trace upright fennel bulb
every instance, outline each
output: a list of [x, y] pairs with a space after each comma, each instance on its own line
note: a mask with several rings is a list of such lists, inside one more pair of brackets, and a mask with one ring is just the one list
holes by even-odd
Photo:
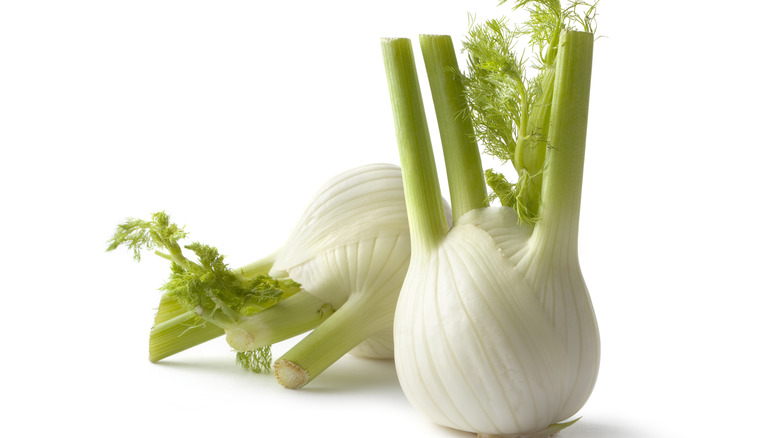
[[[593, 33], [572, 31], [566, 24], [571, 10], [563, 10], [554, 2], [538, 2], [548, 8], [546, 41], [543, 74], [534, 84], [533, 93], [517, 93], [517, 104], [509, 110], [509, 129], [498, 130], [502, 114], [494, 113], [505, 96], [488, 95], [507, 92], [494, 75], [481, 83], [478, 72], [464, 79], [451, 74], [458, 69], [449, 37], [422, 36], [421, 42], [439, 123], [444, 149], [451, 194], [456, 220], [451, 230], [444, 225], [435, 168], [409, 40], [384, 40], [383, 47], [399, 145], [411, 229], [412, 259], [398, 302], [394, 333], [398, 376], [406, 396], [415, 407], [439, 424], [485, 436], [546, 436], [572, 423], [561, 423], [576, 413], [587, 400], [595, 383], [599, 359], [599, 335], [591, 302], [578, 262], [577, 237], [593, 40]], [[474, 130], [478, 137], [504, 140], [519, 180], [515, 185], [493, 172], [487, 172], [487, 183], [505, 207], [488, 207], [479, 161], [462, 159], [476, 149]], [[496, 20], [471, 32], [483, 51], [477, 56], [470, 50], [473, 68], [492, 69], [517, 83], [522, 68], [506, 68], [509, 63], [485, 57], [486, 53], [505, 57], [507, 47], [490, 48], [507, 28]], [[469, 88], [469, 107], [474, 113], [474, 126], [464, 114], [463, 85]], [[501, 136], [517, 132], [518, 139]], [[489, 89], [499, 83], [500, 90]]]

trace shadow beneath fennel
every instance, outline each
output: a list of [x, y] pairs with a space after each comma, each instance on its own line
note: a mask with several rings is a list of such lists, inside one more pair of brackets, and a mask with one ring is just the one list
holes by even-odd
[[[303, 388], [299, 390], [310, 394], [327, 393], [350, 393], [373, 392], [378, 390], [383, 393], [395, 392], [402, 398], [402, 394], [393, 361], [362, 358], [346, 355], [340, 359]], [[243, 370], [229, 355], [182, 355], [164, 359], [151, 366], [175, 370], [179, 372], [191, 374], [217, 374], [221, 376], [248, 379], [276, 384], [273, 372], [257, 374]]]
[[401, 391], [393, 360], [385, 360], [361, 358], [348, 355], [340, 359], [301, 390], [313, 393], [327, 393], [338, 392], [349, 393], [375, 391], [378, 389], [396, 391], [401, 395]]
[[553, 436], [559, 438], [658, 438], [636, 428], [632, 428], [624, 424], [602, 422], [597, 419], [588, 420], [586, 416], [570, 427]]
[[193, 359], [181, 358], [169, 359], [167, 358], [156, 363], [152, 363], [151, 366], [158, 367], [165, 369], [175, 369], [179, 372], [192, 373], [201, 373], [214, 375], [217, 374], [227, 376], [235, 376], [248, 375], [252, 376], [265, 375], [273, 378], [272, 373], [263, 373], [257, 374], [245, 370], [238, 365], [229, 357], [223, 357], [221, 358], [201, 358]]

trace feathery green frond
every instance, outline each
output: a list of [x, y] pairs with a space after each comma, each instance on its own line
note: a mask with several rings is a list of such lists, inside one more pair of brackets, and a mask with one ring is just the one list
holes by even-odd
[[236, 363], [241, 366], [244, 370], [259, 373], [270, 372], [272, 363], [272, 354], [269, 346], [265, 346], [258, 349], [244, 352], [236, 352]]
[[125, 223], [118, 225], [113, 237], [108, 241], [109, 245], [106, 251], [112, 251], [121, 246], [126, 246], [133, 251], [133, 257], [136, 261], [140, 261], [141, 250], [162, 249], [170, 251], [172, 247], [180, 251], [178, 241], [188, 236], [184, 229], [170, 222], [170, 217], [164, 212], [158, 212], [153, 214], [150, 221], [133, 218], [128, 218]]
[[[486, 173], [486, 181], [493, 191], [492, 198], [500, 200], [503, 205], [515, 207], [521, 222], [534, 223], [538, 214], [544, 158], [549, 144], [548, 138], [550, 107], [552, 102], [555, 66], [560, 33], [564, 30], [579, 28], [591, 32], [595, 26], [595, 3], [573, 0], [564, 7], [559, 0], [515, 0], [513, 10], [523, 9], [529, 17], [522, 25], [510, 26], [508, 18], [492, 19], [480, 24], [471, 23], [464, 47], [468, 57], [468, 69], [463, 78], [476, 136], [484, 151], [503, 162], [511, 162], [517, 174], [517, 181], [513, 183], [502, 175], [491, 170]], [[533, 52], [534, 63], [529, 66], [525, 53], [516, 54], [515, 47], [523, 38], [527, 39]], [[529, 75], [529, 69], [536, 73]]]
[[476, 137], [489, 153], [505, 162], [513, 160], [517, 143], [517, 136], [525, 131], [526, 100], [528, 84], [525, 78], [523, 61], [515, 55], [514, 48], [517, 32], [508, 28], [506, 19], [502, 20], [491, 20], [482, 25], [472, 25], [464, 46], [469, 55], [468, 60], [468, 67], [470, 74], [464, 77], [464, 83], [470, 108], [479, 110], [472, 110], [472, 114]]
[[170, 221], [170, 217], [163, 212], [153, 213], [151, 220], [129, 219], [118, 227], [114, 237], [110, 240], [109, 251], [124, 245], [133, 250], [135, 259], [139, 261], [141, 250], [158, 249], [157, 254], [165, 259], [172, 260], [170, 278], [160, 289], [176, 299], [187, 309], [196, 313], [207, 321], [222, 327], [237, 323], [240, 317], [254, 314], [276, 303], [285, 295], [285, 291], [293, 293], [301, 286], [289, 279], [276, 279], [264, 274], [251, 277], [244, 276], [241, 272], [230, 269], [222, 256], [215, 247], [196, 242], [183, 246], [195, 255], [197, 262], [188, 259], [184, 256], [179, 241], [187, 236], [183, 229]]
[[530, 224], [536, 222], [538, 218], [535, 213], [538, 209], [538, 199], [540, 196], [539, 190], [534, 181], [534, 176], [524, 169], [520, 172], [516, 183], [509, 182], [503, 174], [495, 172], [492, 168], [485, 171], [486, 184], [491, 188], [490, 200], [499, 200], [502, 206], [514, 208], [517, 213], [520, 222]]
[[300, 286], [291, 280], [279, 280], [263, 274], [252, 278], [245, 278], [225, 264], [224, 257], [213, 247], [199, 243], [193, 243], [184, 248], [191, 250], [198, 258], [199, 262], [190, 269], [186, 269], [176, 264], [172, 264], [170, 280], [160, 288], [180, 300], [188, 308], [193, 310], [207, 320], [219, 325], [235, 324], [241, 316], [248, 316], [264, 309], [279, 301], [283, 295], [285, 288], [294, 288]]

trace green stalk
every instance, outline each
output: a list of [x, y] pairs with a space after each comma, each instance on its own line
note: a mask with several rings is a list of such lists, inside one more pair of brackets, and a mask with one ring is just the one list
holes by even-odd
[[454, 220], [471, 210], [489, 206], [480, 155], [466, 98], [465, 89], [459, 75], [456, 53], [450, 35], [420, 35], [420, 42], [437, 118], [444, 156]]
[[567, 246], [559, 244], [543, 245], [549, 247], [554, 251], [576, 255], [587, 125], [594, 37], [592, 33], [576, 31], [564, 31], [561, 36], [556, 65], [554, 93], [551, 110], [549, 137], [551, 146], [547, 153], [542, 189], [540, 219], [534, 230], [535, 238], [550, 242], [568, 240]]
[[276, 253], [275, 253], [249, 264], [242, 267], [237, 270], [240, 274], [246, 278], [252, 278], [256, 277], [260, 275], [265, 275], [269, 273], [272, 267], [276, 260]]
[[224, 334], [224, 330], [216, 325], [206, 322], [196, 314], [183, 308], [176, 299], [164, 294], [161, 300], [153, 328], [150, 333], [149, 346], [149, 360], [154, 363], [170, 356], [216, 338]]
[[413, 252], [435, 248], [448, 230], [448, 225], [444, 211], [434, 157], [413, 55], [412, 45], [410, 39], [382, 39], [382, 49], [395, 124], [395, 128], [401, 163], [407, 209], [410, 223], [410, 232]]
[[323, 323], [277, 360], [274, 364], [274, 372], [279, 383], [286, 388], [297, 389], [302, 387], [366, 339], [392, 323], [393, 313], [381, 311], [387, 308], [387, 302], [372, 302], [368, 300], [353, 299], [348, 301]]
[[305, 291], [301, 291], [296, 294], [259, 313], [242, 319], [238, 326], [227, 329], [227, 343], [237, 351], [249, 351], [285, 340], [306, 332], [315, 328], [333, 314], [336, 308]]

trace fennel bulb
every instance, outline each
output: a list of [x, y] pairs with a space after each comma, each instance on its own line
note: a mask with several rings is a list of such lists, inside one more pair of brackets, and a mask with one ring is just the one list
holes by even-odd
[[[435, 166], [409, 39], [387, 39], [382, 42], [399, 146], [411, 228], [412, 258], [399, 298], [394, 327], [396, 366], [401, 387], [412, 405], [438, 424], [488, 437], [548, 436], [573, 422], [563, 423], [580, 409], [594, 388], [599, 360], [599, 338], [594, 311], [578, 262], [577, 239], [593, 38], [592, 33], [571, 31], [561, 22], [554, 22], [557, 32], [547, 51], [546, 66], [535, 101], [525, 100], [520, 92], [505, 133], [520, 132], [520, 139], [505, 142], [520, 180], [516, 183], [486, 181], [505, 207], [488, 207], [481, 171], [481, 163], [461, 157], [476, 150], [475, 133], [503, 141], [502, 136], [490, 131], [500, 122], [494, 112], [505, 96], [486, 96], [497, 82], [495, 75], [478, 85], [479, 77], [453, 78], [457, 66], [450, 37], [422, 36], [421, 41], [440, 128], [460, 133], [450, 138], [442, 135], [447, 171], [453, 205], [460, 205], [451, 230], [444, 226]], [[481, 48], [505, 56], [506, 51], [484, 47], [502, 38], [482, 38], [500, 31], [498, 26], [479, 35], [485, 29], [475, 29]], [[465, 85], [482, 96], [469, 96], [475, 127], [463, 116], [465, 104], [459, 98]], [[480, 68], [490, 68], [494, 65], [480, 55], [470, 58]], [[542, 173], [528, 171], [541, 160]], [[514, 109], [522, 107], [523, 115], [518, 119]], [[502, 69], [490, 73], [509, 75]], [[549, 148], [534, 147], [549, 142]]]
[[[334, 178], [323, 186], [292, 231], [289, 239], [277, 254], [269, 275], [275, 277], [288, 277], [302, 286], [308, 297], [336, 312], [274, 363], [274, 371], [279, 383], [288, 388], [301, 388], [347, 352], [364, 357], [386, 359], [393, 358], [392, 324], [398, 295], [407, 271], [411, 250], [408, 223], [400, 167], [387, 164], [374, 164], [360, 167]], [[268, 324], [268, 317], [275, 314], [273, 308], [241, 322], [228, 332], [228, 342], [238, 350], [249, 350], [274, 340], [266, 334], [275, 331], [274, 323]], [[284, 302], [276, 306], [284, 308]]]
[[198, 256], [198, 263], [187, 259], [178, 243], [187, 234], [163, 213], [154, 214], [151, 222], [132, 218], [118, 228], [108, 250], [124, 245], [133, 249], [138, 259], [141, 249], [160, 248], [156, 253], [172, 262], [172, 276], [166, 285], [150, 340], [150, 358], [155, 361], [224, 334], [228, 343], [237, 353], [237, 361], [246, 368], [258, 371], [271, 366], [268, 346], [308, 331], [313, 331], [280, 358], [274, 366], [279, 384], [293, 388], [302, 387], [347, 352], [360, 356], [385, 359], [393, 356], [392, 325], [397, 297], [408, 266], [410, 255], [409, 230], [400, 167], [388, 164], [372, 164], [349, 170], [327, 181], [316, 193], [282, 247], [271, 255], [238, 269], [229, 269], [214, 248], [197, 243], [185, 246]]
[[[274, 372], [280, 384], [289, 388], [301, 388], [347, 352], [363, 357], [389, 359], [393, 357], [393, 321], [398, 295], [408, 269], [411, 247], [401, 171], [397, 165], [377, 164], [361, 167], [345, 173], [329, 181], [318, 193], [292, 232], [289, 239], [278, 253], [269, 274], [275, 277], [289, 277], [301, 286], [308, 295], [337, 310], [331, 316], [274, 363]], [[250, 349], [270, 340], [261, 338], [240, 346], [236, 339], [246, 340], [248, 332], [263, 333], [265, 316], [273, 313], [273, 308], [250, 321], [238, 324], [239, 337], [228, 331], [229, 342], [236, 349]], [[451, 218], [448, 207], [444, 204], [445, 217]]]
[[571, 417], [583, 406], [595, 384], [599, 355], [599, 339], [595, 317], [577, 259], [568, 242], [548, 241], [517, 223], [517, 213], [509, 207], [474, 209], [459, 218], [437, 247], [412, 258], [407, 281], [402, 289], [396, 314], [396, 361], [400, 380], [405, 393], [412, 403], [438, 423], [461, 430], [500, 435], [534, 433]]
[[[399, 166], [387, 164], [371, 164], [347, 171], [327, 181], [317, 192], [291, 231], [287, 240], [276, 253], [268, 275], [277, 278], [290, 278], [301, 285], [305, 292], [322, 306], [340, 309], [348, 302], [353, 303], [341, 313], [343, 319], [352, 307], [364, 308], [369, 304], [353, 304], [390, 297], [393, 303], [383, 305], [392, 307], [407, 269], [410, 252], [408, 225]], [[274, 325], [265, 323], [269, 312], [242, 322], [227, 332], [230, 345], [241, 351], [250, 350], [273, 340], [265, 336], [266, 330], [273, 331]], [[375, 358], [392, 358], [392, 342], [381, 336], [376, 341], [368, 339], [366, 345], [355, 345], [356, 351]], [[352, 327], [363, 336], [372, 329], [356, 325]], [[389, 332], [392, 323], [380, 323], [378, 318], [376, 322]]]

